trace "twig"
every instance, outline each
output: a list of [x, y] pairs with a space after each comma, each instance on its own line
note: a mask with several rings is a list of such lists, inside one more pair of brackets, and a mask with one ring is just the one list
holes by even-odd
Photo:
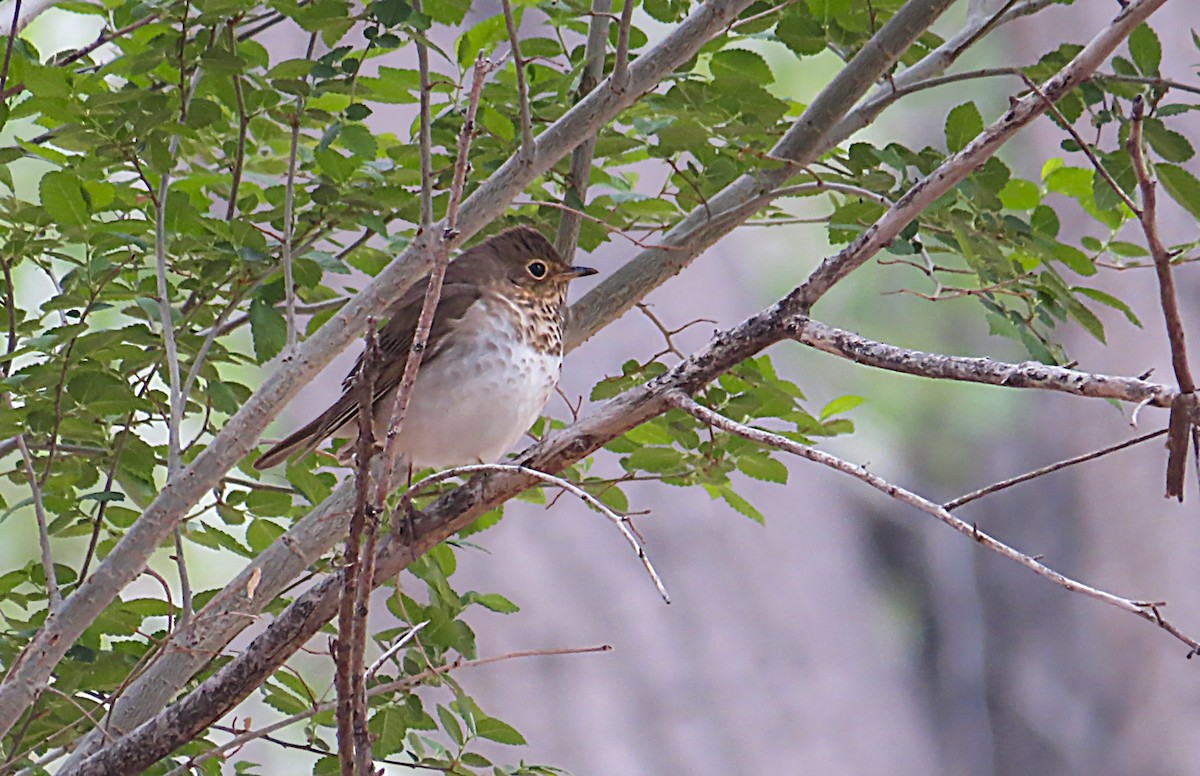
[[1049, 99], [1033, 80], [1022, 72], [1020, 76], [1028, 88], [1042, 99], [1048, 112], [1056, 119], [1058, 123], [1072, 138], [1081, 151], [1086, 155], [1093, 167], [1128, 208], [1140, 218], [1141, 210], [1111, 175], [1094, 153], [1089, 145], [1078, 133], [1066, 118]]
[[624, 0], [618, 28], [618, 36], [614, 61], [614, 67], [610, 78], [614, 90], [621, 93], [627, 88], [629, 79], [629, 53], [630, 33], [632, 22], [632, 14], [637, 0]]
[[556, 486], [568, 491], [594, 508], [616, 525], [637, 555], [664, 601], [670, 604], [670, 597], [641, 543], [630, 528], [630, 519], [611, 510], [594, 496], [568, 480], [525, 466], [514, 464], [472, 464], [443, 470], [421, 480], [408, 488], [402, 497], [399, 509], [404, 510], [408, 508], [414, 495], [425, 487], [457, 476], [482, 472], [517, 472]]
[[1166, 429], [1161, 429], [1101, 449], [1057, 462], [987, 486], [949, 501], [942, 505], [943, 510], [951, 511], [980, 498], [1016, 485], [1077, 464], [1090, 461], [1168, 433]]
[[407, 631], [365, 670], [365, 676], [370, 677], [384, 665], [389, 658], [401, 649], [420, 632], [423, 628], [430, 623], [426, 620], [414, 625]]
[[1196, 421], [1196, 386], [1189, 367], [1183, 325], [1177, 299], [1171, 264], [1171, 256], [1158, 235], [1155, 182], [1151, 179], [1142, 151], [1144, 101], [1139, 94], [1131, 105], [1131, 126], [1127, 146], [1142, 197], [1142, 209], [1137, 214], [1155, 265], [1160, 294], [1160, 303], [1164, 316], [1171, 353], [1172, 364], [1179, 391], [1171, 407], [1167, 445], [1166, 498], [1176, 498], [1182, 503], [1187, 457], [1187, 448], [1192, 426]]
[[522, 139], [522, 144], [517, 157], [527, 163], [532, 163], [536, 148], [533, 135], [529, 93], [524, 69], [526, 62], [521, 55], [517, 28], [515, 23], [510, 0], [501, 0], [516, 76]]
[[[537, 657], [584, 654], [612, 651], [610, 644], [592, 647], [519, 651], [473, 660], [458, 659], [451, 663], [430, 668], [417, 674], [374, 686], [367, 691], [368, 697], [406, 692], [428, 679], [464, 668], [474, 668], [508, 660]], [[313, 707], [253, 731], [247, 731], [222, 744], [195, 756], [168, 772], [165, 776], [181, 776], [196, 769], [203, 762], [238, 748], [251, 741], [330, 710], [335, 704], [331, 702], [324, 702]], [[421, 626], [415, 626], [409, 633], [410, 635]]]
[[61, 602], [50, 546], [47, 517], [45, 512], [40, 483], [35, 473], [32, 458], [23, 435], [17, 435], [16, 443], [21, 453], [28, 479], [29, 478], [35, 514], [38, 527], [42, 566], [46, 580], [50, 614], [57, 610]]
[[1200, 642], [1184, 634], [1160, 616], [1159, 609], [1163, 603], [1129, 599], [1101, 590], [1064, 575], [956, 517], [943, 507], [880, 477], [860, 466], [770, 432], [740, 424], [698, 403], [685, 393], [677, 391], [668, 394], [667, 399], [671, 405], [710, 425], [748, 440], [798, 456], [848, 475], [892, 498], [927, 513], [986, 548], [1029, 569], [1038, 575], [1071, 592], [1077, 592], [1133, 614], [1164, 629], [1195, 651], [1200, 649]]
[[484, 82], [493, 65], [481, 52], [475, 61], [465, 117], [458, 139], [458, 145], [443, 234], [438, 239], [431, 235], [424, 235], [424, 240], [433, 242], [433, 266], [401, 380], [384, 417], [389, 419], [386, 444], [383, 456], [384, 470], [377, 485], [373, 503], [377, 513], [382, 514], [387, 495], [392, 489], [391, 478], [399, 451], [399, 435], [424, 354], [440, 297], [446, 268], [448, 264], [451, 241], [457, 237], [457, 220], [469, 163], [469, 151], [475, 126], [475, 119]]
[[102, 46], [137, 30], [146, 25], [158, 20], [162, 16], [163, 10], [156, 10], [124, 27], [110, 33], [102, 33], [91, 43], [86, 45], [55, 63], [60, 66], [67, 66], [83, 58]]
[[[291, 119], [291, 130], [285, 189], [283, 234], [282, 239], [282, 258], [285, 288], [287, 344], [289, 356], [294, 355], [298, 340], [298, 334], [296, 324], [296, 295], [294, 286], [293, 267], [294, 212], [295, 200], [295, 181], [301, 120], [304, 109], [305, 101], [304, 96], [298, 96], [294, 113]], [[315, 49], [318, 33], [314, 32], [310, 35], [305, 58], [311, 60]]]
[[[247, 112], [242, 81], [242, 73], [233, 73], [233, 85], [238, 114], [238, 130], [236, 150], [231, 175], [230, 192], [226, 210], [226, 221], [232, 220], [237, 210], [237, 202], [244, 166], [246, 144], [248, 132], [249, 116]], [[236, 58], [237, 52], [236, 20], [230, 20], [227, 26], [230, 54]]]
[[[427, 234], [430, 230], [433, 220], [432, 168], [431, 111], [431, 92], [428, 49], [423, 37], [416, 36], [414, 40], [417, 52], [420, 95], [419, 123], [418, 138], [421, 174], [420, 215], [420, 231]], [[415, 12], [421, 13], [421, 0], [412, 0], [412, 6]]]
[[[585, 140], [573, 151], [563, 197], [578, 205], [579, 209], [566, 206], [561, 212], [555, 242], [556, 251], [569, 264], [576, 250], [586, 194], [588, 189], [594, 150], [598, 137], [598, 132]], [[581, 99], [593, 90], [599, 82], [603, 70], [610, 20], [611, 0], [593, 0], [591, 16], [577, 98]], [[624, 0], [631, 5], [635, 0]]]
[[14, 0], [12, 19], [6, 46], [2, 69], [0, 69], [0, 94], [4, 93], [8, 77], [13, 47], [18, 34], [18, 23], [20, 16], [21, 4], [22, 0]]

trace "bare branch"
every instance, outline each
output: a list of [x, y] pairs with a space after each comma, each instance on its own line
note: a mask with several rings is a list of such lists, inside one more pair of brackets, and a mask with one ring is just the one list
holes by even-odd
[[1160, 616], [1159, 609], [1164, 603], [1130, 599], [1112, 594], [1061, 574], [1032, 557], [1015, 549], [956, 517], [943, 507], [901, 487], [897, 486], [859, 466], [778, 435], [735, 422], [698, 403], [688, 395], [681, 392], [672, 392], [667, 399], [674, 406], [713, 426], [746, 439], [807, 459], [855, 478], [889, 497], [927, 513], [984, 547], [1031, 570], [1036, 574], [1071, 592], [1077, 592], [1133, 614], [1164, 629], [1195, 651], [1200, 650], [1200, 642], [1184, 634]]
[[4, 93], [7, 82], [10, 66], [13, 48], [19, 31], [18, 26], [20, 18], [21, 4], [22, 0], [14, 0], [12, 10], [12, 17], [6, 44], [2, 68], [0, 68], [0, 94]]
[[945, 510], [951, 511], [971, 502], [1016, 485], [1077, 464], [1093, 460], [1166, 434], [1166, 428], [1149, 433], [1084, 454], [1050, 464], [1014, 477], [997, 482], [949, 501], [942, 505]]
[[1145, 402], [1160, 407], [1169, 407], [1177, 393], [1168, 387], [1138, 379], [1091, 373], [1030, 361], [1014, 364], [986, 358], [957, 357], [906, 349], [875, 341], [812, 319], [801, 319], [789, 336], [802, 344], [867, 366], [929, 378], [955, 380], [1015, 388], [1031, 388], [1134, 403]]
[[1188, 441], [1196, 418], [1196, 387], [1188, 362], [1184, 329], [1178, 304], [1171, 263], [1171, 256], [1158, 235], [1156, 196], [1156, 184], [1151, 178], [1142, 150], [1144, 103], [1139, 94], [1132, 103], [1130, 132], [1126, 144], [1141, 194], [1142, 208], [1134, 211], [1137, 215], [1153, 258], [1159, 287], [1160, 305], [1163, 312], [1170, 347], [1173, 370], [1180, 391], [1171, 408], [1167, 446], [1166, 497], [1183, 500]]
[[428, 486], [460, 475], [487, 472], [516, 472], [558, 487], [571, 493], [601, 513], [617, 526], [626, 540], [634, 550], [664, 601], [669, 604], [670, 597], [657, 572], [650, 561], [644, 548], [631, 529], [628, 516], [620, 515], [610, 509], [594, 496], [568, 480], [526, 466], [507, 464], [473, 464], [447, 469], [425, 478], [409, 488], [404, 495], [401, 504], [401, 510], [409, 505], [414, 494]]

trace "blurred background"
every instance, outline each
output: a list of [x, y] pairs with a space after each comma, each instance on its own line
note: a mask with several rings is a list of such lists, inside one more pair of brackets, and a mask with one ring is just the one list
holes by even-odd
[[[577, 776], [782, 773], [873, 774], [1191, 774], [1200, 762], [1200, 667], [1177, 641], [1128, 614], [1065, 591], [972, 544], [936, 521], [828, 470], [796, 460], [787, 486], [746, 481], [742, 490], [768, 518], [764, 528], [700, 492], [650, 483], [628, 488], [633, 509], [651, 511], [635, 521], [674, 601], [665, 606], [611, 524], [565, 497], [550, 510], [514, 501], [501, 525], [471, 539], [487, 550], [460, 552], [456, 587], [500, 592], [523, 607], [515, 616], [479, 611], [473, 621], [482, 654], [611, 644], [611, 653], [511, 660], [456, 675], [485, 711], [513, 724], [530, 742], [527, 750], [504, 757], [559, 765]], [[1057, 394], [935, 382], [874, 371], [790, 344], [771, 351], [779, 372], [802, 386], [813, 410], [848, 392], [867, 399], [852, 415], [858, 432], [824, 447], [940, 502], [992, 482], [1166, 425], [1166, 413], [1148, 408], [1133, 431], [1128, 408]], [[1062, 572], [1127, 597], [1169, 601], [1166, 613], [1190, 635], [1200, 633], [1200, 496], [1193, 483], [1183, 506], [1162, 499], [1165, 452], [1156, 440], [965, 506], [961, 516]], [[703, 343], [714, 328], [734, 324], [795, 286], [829, 252], [822, 224], [739, 229], [646, 301], [669, 328], [709, 317], [676, 338], [684, 353]], [[990, 336], [974, 301], [927, 302], [893, 291], [922, 285], [915, 271], [872, 263], [823, 301], [814, 313], [821, 320], [902, 346], [1017, 361], [1027, 356], [1011, 341]], [[1162, 382], [1171, 375], [1153, 271], [1135, 270], [1098, 276], [1134, 306], [1145, 330], [1108, 315], [1109, 347], [1067, 327], [1060, 332], [1083, 370], [1130, 375], [1153, 369]], [[1117, 11], [1116, 3], [1078, 3], [1008, 25], [957, 67], [1031, 63], [1063, 41], [1083, 43]], [[1005, 108], [1013, 82], [989, 81], [925, 92], [890, 111], [871, 131], [876, 139], [940, 145], [945, 110], [971, 96], [990, 119]], [[644, 359], [662, 349], [661, 335], [635, 310], [574, 352], [567, 360], [562, 389], [574, 400], [630, 358]], [[1154, 14], [1167, 72], [1193, 73], [1198, 55], [1188, 31], [1196, 21], [1194, 3], [1178, 0]], [[1008, 144], [1001, 156], [1021, 174], [1034, 175], [1064, 137], [1043, 118]], [[277, 428], [294, 426], [320, 410], [346, 370], [343, 359], [293, 403]], [[837, 66], [831, 54], [823, 69], [772, 59], [775, 67], [793, 67], [796, 95], [814, 95]], [[71, 15], [50, 13], [32, 31], [46, 49], [54, 36], [92, 37]], [[585, 262], [609, 271], [633, 255], [630, 245], [617, 239]], [[1186, 321], [1200, 320], [1195, 272], [1177, 273]], [[1166, 242], [1194, 239], [1194, 226], [1163, 205]], [[289, 773], [294, 754], [262, 747], [265, 773]], [[306, 41], [280, 33], [270, 45], [294, 57]], [[209, 586], [222, 584], [235, 570], [204, 568]], [[960, 2], [938, 28], [955, 29], [966, 10]], [[568, 419], [567, 405], [555, 399], [550, 413]]]

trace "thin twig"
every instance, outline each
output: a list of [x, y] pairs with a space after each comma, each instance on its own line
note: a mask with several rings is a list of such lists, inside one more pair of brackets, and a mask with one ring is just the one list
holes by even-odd
[[[573, 152], [563, 197], [580, 208], [566, 207], [561, 211], [555, 242], [556, 249], [565, 262], [570, 263], [576, 249], [589, 182], [594, 150], [599, 134], [594, 134], [577, 146]], [[610, 21], [611, 0], [593, 0], [591, 16], [577, 98], [582, 99], [596, 87], [603, 72]], [[631, 4], [634, 0], [625, 0]]]
[[21, 4], [22, 0], [14, 0], [12, 19], [6, 46], [2, 69], [0, 69], [0, 94], [4, 93], [8, 77], [13, 47], [18, 34], [18, 23], [20, 16]]
[[517, 157], [527, 163], [533, 162], [536, 151], [532, 129], [532, 121], [528, 88], [524, 69], [526, 62], [521, 54], [517, 27], [514, 18], [510, 0], [501, 0], [516, 76], [522, 139], [522, 144]]
[[[294, 354], [298, 341], [298, 335], [296, 323], [295, 294], [293, 271], [294, 208], [295, 204], [295, 185], [300, 127], [305, 101], [303, 96], [298, 96], [294, 113], [291, 119], [291, 130], [285, 189], [283, 234], [282, 239], [282, 258], [285, 286], [287, 345], [289, 355]], [[310, 36], [305, 56], [306, 60], [311, 60], [315, 49], [318, 33], [314, 31]]]
[[1027, 87], [1042, 99], [1048, 112], [1057, 120], [1059, 124], [1072, 138], [1078, 147], [1087, 157], [1094, 168], [1127, 207], [1136, 215], [1140, 217], [1141, 213], [1140, 209], [1113, 177], [1097, 157], [1089, 145], [1078, 133], [1067, 119], [1049, 99], [1033, 80], [1021, 72], [1021, 77]]
[[392, 489], [391, 478], [399, 451], [399, 435], [428, 341], [441, 291], [446, 268], [448, 264], [451, 241], [457, 237], [457, 220], [469, 163], [469, 152], [475, 126], [475, 119], [484, 82], [493, 65], [481, 52], [475, 62], [464, 122], [459, 134], [457, 154], [445, 220], [445, 230], [439, 239], [427, 234], [423, 239], [433, 242], [434, 265], [430, 273], [428, 284], [400, 383], [384, 417], [389, 418], [386, 444], [383, 456], [384, 467], [377, 486], [373, 503], [378, 513], [382, 514], [387, 495]]
[[1057, 462], [987, 486], [949, 501], [942, 505], [945, 510], [952, 511], [966, 504], [991, 494], [1059, 470], [1081, 463], [1093, 460], [1166, 434], [1168, 429], [1161, 429], [1104, 448]]
[[1200, 642], [1184, 634], [1160, 616], [1159, 609], [1164, 604], [1121, 597], [1086, 584], [1062, 574], [956, 517], [943, 507], [880, 477], [860, 466], [770, 432], [740, 424], [700, 404], [684, 392], [672, 391], [667, 398], [669, 403], [707, 424], [749, 440], [801, 457], [848, 475], [861, 481], [889, 497], [927, 513], [986, 548], [1029, 569], [1038, 575], [1071, 592], [1077, 592], [1133, 614], [1165, 630], [1194, 650], [1200, 650]]
[[34, 471], [33, 460], [23, 435], [18, 435], [16, 439], [30, 484], [35, 514], [38, 527], [42, 566], [46, 579], [50, 613], [54, 612], [62, 601], [58, 586], [51, 552], [47, 518], [44, 505], [40, 483]]
[[644, 548], [631, 529], [629, 518], [610, 509], [594, 496], [568, 480], [528, 467], [515, 464], [472, 464], [443, 470], [427, 477], [412, 485], [404, 494], [399, 508], [401, 512], [408, 508], [414, 495], [427, 486], [461, 475], [483, 472], [517, 472], [543, 481], [568, 491], [598, 511], [616, 525], [637, 555], [664, 601], [669, 604], [670, 597], [659, 575], [650, 561]]
[[156, 10], [124, 27], [110, 33], [102, 33], [91, 43], [73, 52], [55, 63], [60, 66], [67, 66], [83, 58], [102, 46], [137, 30], [146, 25], [158, 20], [162, 16], [163, 10]]
[[[421, 175], [420, 214], [420, 231], [427, 235], [433, 223], [433, 185], [431, 124], [431, 92], [428, 47], [422, 36], [414, 36], [417, 52], [420, 94], [420, 99], [418, 139]], [[412, 0], [412, 6], [415, 12], [421, 13], [421, 0]]]
[[429, 619], [414, 625], [398, 639], [365, 670], [365, 677], [373, 676], [386, 662], [389, 658], [401, 649], [420, 632], [423, 628], [429, 624]]
[[[237, 210], [237, 201], [243, 172], [249, 120], [245, 102], [242, 81], [242, 73], [233, 73], [233, 85], [238, 114], [238, 130], [236, 150], [231, 175], [230, 192], [226, 210], [226, 221], [232, 220]], [[236, 59], [237, 51], [236, 20], [230, 20], [227, 27], [230, 50], [231, 55]]]

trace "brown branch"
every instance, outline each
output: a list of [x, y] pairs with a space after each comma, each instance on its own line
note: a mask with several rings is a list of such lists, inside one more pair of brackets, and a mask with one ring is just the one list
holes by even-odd
[[[420, 221], [419, 225], [421, 233], [428, 233], [433, 221], [433, 200], [431, 119], [431, 92], [428, 47], [423, 37], [414, 36], [417, 54], [420, 93], [419, 98], [419, 118], [418, 137], [421, 177], [420, 204]], [[420, 14], [422, 8], [420, 0], [412, 0], [413, 10]]]
[[945, 510], [951, 511], [983, 497], [1016, 485], [1077, 464], [1093, 460], [1166, 434], [1168, 429], [1161, 429], [1084, 454], [1056, 462], [1008, 479], [997, 482], [949, 501], [942, 505]]
[[356, 453], [354, 483], [354, 507], [343, 552], [342, 588], [338, 616], [338, 635], [331, 647], [334, 658], [337, 699], [336, 717], [339, 761], [342, 776], [355, 776], [360, 740], [358, 734], [358, 695], [361, 684], [361, 673], [356, 670], [362, 662], [360, 649], [365, 649], [365, 617], [359, 617], [356, 609], [359, 587], [368, 584], [361, 575], [362, 536], [369, 508], [370, 469], [375, 450], [373, 411], [373, 399], [381, 355], [373, 319], [368, 325], [365, 349], [356, 375], [354, 388], [358, 401]]
[[18, 34], [18, 25], [20, 14], [22, 0], [14, 0], [12, 11], [13, 13], [11, 25], [6, 43], [5, 53], [3, 61], [2, 69], [0, 69], [0, 95], [4, 94], [9, 72], [13, 48]]
[[1142, 150], [1144, 101], [1139, 94], [1131, 105], [1131, 126], [1127, 146], [1142, 197], [1142, 208], [1137, 214], [1154, 261], [1160, 294], [1160, 303], [1164, 316], [1171, 353], [1172, 364], [1179, 391], [1171, 408], [1167, 445], [1166, 498], [1176, 498], [1182, 502], [1187, 458], [1187, 448], [1192, 426], [1196, 421], [1196, 387], [1188, 362], [1184, 330], [1178, 303], [1171, 265], [1171, 255], [1160, 239], [1157, 223], [1156, 186], [1150, 175]]
[[42, 567], [46, 578], [49, 612], [53, 613], [60, 605], [61, 599], [51, 552], [47, 518], [42, 495], [41, 483], [34, 472], [33, 460], [23, 435], [18, 435], [16, 438], [30, 486], [38, 531]]
[[670, 404], [715, 427], [754, 442], [798, 456], [853, 477], [891, 498], [913, 507], [934, 517], [985, 548], [1019, 564], [1068, 591], [1080, 593], [1133, 614], [1162, 628], [1187, 645], [1194, 653], [1200, 650], [1200, 641], [1186, 635], [1162, 618], [1159, 610], [1164, 603], [1131, 599], [1115, 595], [1066, 576], [1043, 564], [1036, 558], [1021, 552], [951, 514], [947, 509], [917, 494], [895, 485], [862, 467], [772, 433], [740, 424], [700, 404], [683, 392], [673, 392], [667, 397]]
[[614, 90], [622, 93], [628, 86], [630, 32], [632, 25], [632, 14], [637, 0], [624, 0], [623, 6], [618, 28], [618, 36], [614, 61], [614, 68], [611, 75], [611, 80]]
[[524, 68], [527, 61], [521, 56], [518, 33], [510, 0], [502, 0], [502, 5], [510, 47], [515, 69], [518, 94], [519, 118], [521, 126], [522, 143], [517, 157], [531, 164], [536, 150], [533, 133], [529, 94]]
[[[582, 218], [591, 217], [582, 212], [589, 184], [594, 151], [598, 133], [588, 138], [573, 151], [564, 194], [564, 199], [577, 201], [580, 210], [563, 203], [555, 241], [555, 247], [565, 262], [570, 263], [576, 250]], [[593, 0], [591, 17], [584, 55], [584, 63], [576, 98], [581, 100], [596, 87], [602, 74], [606, 52], [608, 31], [610, 23], [611, 0]], [[625, 0], [631, 7], [634, 0]]]

